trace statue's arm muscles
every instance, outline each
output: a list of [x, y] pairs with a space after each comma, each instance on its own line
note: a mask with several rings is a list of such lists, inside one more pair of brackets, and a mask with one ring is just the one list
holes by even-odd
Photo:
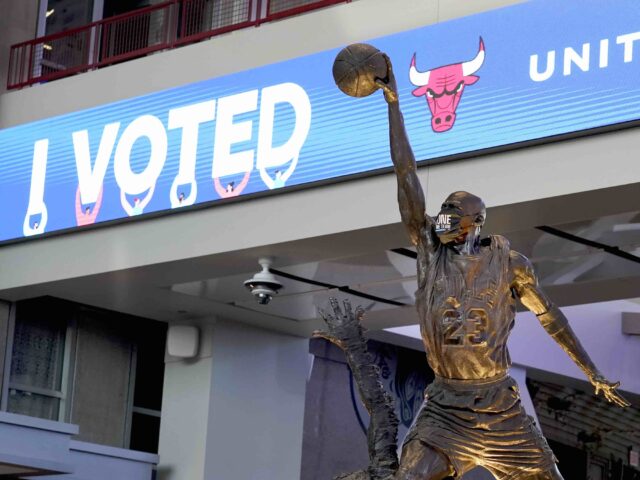
[[388, 66], [388, 78], [384, 80], [378, 80], [378, 85], [383, 89], [385, 99], [388, 105], [390, 148], [391, 157], [398, 182], [398, 200], [402, 220], [408, 231], [411, 241], [415, 246], [423, 248], [427, 251], [432, 249], [435, 243], [433, 231], [433, 220], [426, 215], [425, 196], [418, 178], [415, 158], [405, 128], [403, 116], [400, 109], [396, 83], [390, 60], [385, 56]]
[[538, 280], [531, 263], [525, 256], [515, 251], [510, 251], [510, 261], [512, 276], [512, 289], [525, 307], [535, 314], [545, 330], [563, 349], [576, 364], [583, 371], [595, 388], [597, 394], [601, 389], [608, 400], [620, 406], [628, 406], [628, 402], [614, 390], [620, 384], [607, 381], [599, 371], [581, 344], [561, 310], [552, 302], [548, 298], [538, 285]]
[[389, 103], [390, 144], [391, 156], [398, 183], [398, 201], [402, 220], [409, 233], [412, 243], [416, 245], [425, 240], [430, 240], [432, 219], [426, 215], [425, 196], [417, 175], [417, 169], [414, 155], [408, 140], [398, 102]]

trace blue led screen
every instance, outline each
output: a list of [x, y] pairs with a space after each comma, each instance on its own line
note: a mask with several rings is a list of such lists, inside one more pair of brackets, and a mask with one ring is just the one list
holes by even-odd
[[[364, 173], [390, 166], [386, 106], [380, 92], [361, 99], [349, 98], [335, 87], [331, 71], [337, 49], [23, 125], [0, 131], [0, 238], [0, 242], [154, 212], [176, 210], [196, 204]], [[523, 4], [368, 41], [391, 57], [398, 82], [401, 106], [417, 160], [427, 162], [444, 157], [640, 119], [640, 3], [635, 0], [534, 0]]]

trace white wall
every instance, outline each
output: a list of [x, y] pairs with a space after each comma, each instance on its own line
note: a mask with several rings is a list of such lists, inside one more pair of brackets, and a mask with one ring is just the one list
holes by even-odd
[[310, 366], [307, 340], [233, 323], [216, 324], [213, 343], [214, 359], [211, 392], [211, 412], [209, 417], [206, 453], [205, 476], [207, 480], [223, 479], [246, 480], [281, 479], [297, 479], [300, 475], [306, 382]]
[[297, 479], [300, 473], [306, 382], [310, 366], [307, 340], [234, 323], [212, 320], [201, 322], [202, 333], [199, 356], [195, 359], [183, 360], [167, 357], [163, 397], [159, 455], [160, 459], [158, 474], [160, 480], [229, 480]]
[[[0, 32], [3, 32], [0, 36], [0, 94], [5, 92], [7, 81], [9, 57], [10, 57], [10, 46], [19, 43], [35, 38], [38, 8], [39, 1], [3, 0], [0, 4]], [[2, 96], [0, 95], [0, 104], [2, 104]], [[0, 121], [0, 129], [2, 124]]]

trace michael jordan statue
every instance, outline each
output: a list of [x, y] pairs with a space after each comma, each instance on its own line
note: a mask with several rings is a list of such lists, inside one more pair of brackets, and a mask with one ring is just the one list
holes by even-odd
[[622, 407], [630, 405], [616, 390], [619, 384], [607, 381], [588, 356], [562, 313], [541, 291], [530, 261], [523, 255], [510, 249], [509, 243], [502, 235], [481, 239], [480, 232], [486, 217], [485, 205], [478, 196], [462, 191], [454, 192], [445, 199], [437, 216], [433, 218], [425, 213], [425, 197], [416, 172], [416, 162], [408, 140], [399, 106], [397, 89], [390, 61], [387, 56], [388, 74], [384, 80], [377, 79], [388, 105], [391, 155], [398, 181], [398, 199], [402, 220], [417, 251], [418, 290], [416, 296], [421, 332], [429, 363], [436, 375], [435, 381], [427, 388], [425, 401], [405, 441], [395, 478], [399, 480], [438, 480], [447, 477], [459, 477], [476, 466], [482, 466], [500, 480], [533, 479], [563, 479], [555, 466], [556, 460], [546, 441], [522, 407], [516, 382], [507, 374], [511, 363], [506, 342], [514, 323], [517, 300], [534, 313], [546, 331], [584, 372], [597, 393], [602, 392], [607, 400]]

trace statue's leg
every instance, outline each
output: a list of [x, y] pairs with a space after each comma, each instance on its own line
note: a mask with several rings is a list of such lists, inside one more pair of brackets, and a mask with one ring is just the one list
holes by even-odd
[[455, 474], [455, 470], [447, 458], [441, 453], [419, 440], [415, 439], [404, 445], [399, 468], [394, 478], [396, 480], [441, 480]]

